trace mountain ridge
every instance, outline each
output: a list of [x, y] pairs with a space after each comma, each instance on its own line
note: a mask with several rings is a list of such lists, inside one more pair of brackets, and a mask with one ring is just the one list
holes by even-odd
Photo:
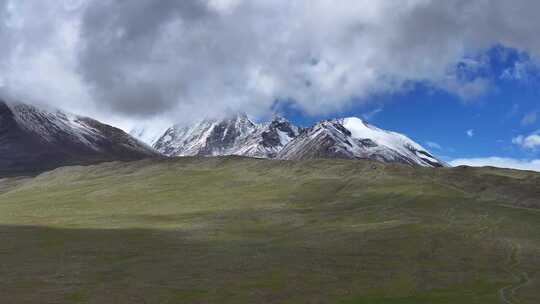
[[251, 121], [245, 113], [239, 113], [222, 119], [204, 119], [191, 126], [176, 125], [168, 129], [154, 144], [154, 148], [167, 156], [210, 156], [237, 155], [264, 158], [274, 158], [282, 147], [286, 145], [291, 139], [299, 134], [299, 128], [293, 125], [283, 117], [275, 116], [269, 123], [257, 124]]
[[103, 161], [120, 160], [135, 160], [150, 157], [156, 157], [160, 155], [152, 148], [127, 134], [118, 128], [104, 124], [94, 119], [65, 112], [55, 109], [46, 109], [18, 102], [7, 102], [0, 99], [0, 172], [21, 172], [45, 170], [65, 165], [78, 164], [89, 164]]
[[356, 117], [326, 120], [316, 124], [298, 137], [288, 145], [278, 154], [277, 158], [284, 159], [337, 158], [360, 159], [371, 159], [389, 163], [393, 162], [430, 167], [442, 167], [447, 165], [439, 160], [420, 145], [403, 134], [378, 128]]
[[223, 119], [205, 119], [190, 126], [177, 125], [170, 128], [156, 141], [153, 148], [168, 156], [219, 156], [234, 155], [263, 158], [291, 160], [295, 159], [326, 158], [371, 159], [389, 163], [393, 162], [430, 167], [443, 167], [448, 165], [437, 158], [426, 149], [403, 134], [378, 128], [356, 117], [325, 120], [317, 123], [309, 128], [301, 128], [296, 126], [283, 117], [275, 116], [268, 122], [257, 124], [251, 121], [245, 113], [238, 113]]

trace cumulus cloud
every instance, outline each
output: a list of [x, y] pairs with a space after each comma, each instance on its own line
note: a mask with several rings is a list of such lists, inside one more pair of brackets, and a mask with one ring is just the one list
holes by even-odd
[[495, 157], [488, 157], [486, 158], [473, 158], [455, 159], [449, 163], [453, 166], [459, 166], [463, 165], [467, 166], [478, 167], [490, 166], [494, 167], [514, 169], [523, 170], [527, 170], [536, 171], [540, 172], [540, 159], [528, 160], [524, 160], [511, 158]]
[[470, 138], [474, 137], [475, 134], [474, 129], [470, 129], [465, 132], [468, 137]]
[[361, 0], [349, 1], [317, 0], [294, 1], [284, 0], [173, 0], [153, 1], [74, 0], [56, 1], [0, 0], [0, 38], [2, 42], [0, 53], [0, 90], [26, 99], [41, 100], [79, 112], [92, 112], [100, 118], [120, 117], [142, 119], [166, 118], [180, 120], [242, 109], [255, 115], [264, 115], [280, 107], [280, 102], [285, 102], [309, 114], [320, 114], [340, 110], [373, 94], [404, 90], [410, 82], [422, 82], [469, 99], [485, 91], [491, 84], [489, 78], [462, 78], [454, 66], [466, 55], [482, 51], [497, 43], [527, 51], [534, 57], [540, 55], [540, 39], [537, 34], [540, 23], [536, 13], [540, 8], [540, 2], [532, 0], [485, 0], [473, 1], [455, 0], [441, 1], [431, 0], [381, 1]]
[[540, 147], [540, 130], [539, 130], [527, 136], [522, 135], [516, 136], [518, 137], [513, 138], [512, 142], [515, 144], [520, 146], [525, 149], [529, 149], [534, 150]]

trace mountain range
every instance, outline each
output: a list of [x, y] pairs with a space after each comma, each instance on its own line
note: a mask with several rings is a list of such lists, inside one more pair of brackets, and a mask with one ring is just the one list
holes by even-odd
[[217, 156], [236, 155], [248, 157], [290, 160], [325, 158], [370, 159], [390, 163], [401, 163], [415, 166], [440, 167], [446, 165], [421, 146], [404, 135], [394, 132], [382, 130], [358, 118], [333, 119], [320, 122], [309, 128], [298, 127], [283, 117], [275, 116], [269, 122], [255, 123], [245, 114], [241, 113], [218, 119], [204, 119], [192, 125], [179, 124], [171, 127], [159, 136], [147, 132], [143, 129], [132, 130], [131, 135], [119, 129], [90, 118], [65, 112], [55, 109], [39, 107], [17, 102], [5, 102], [0, 100], [0, 172], [17, 172], [42, 171], [60, 166], [86, 164], [117, 160], [132, 160], [155, 157], [196, 156]]
[[177, 125], [170, 128], [159, 138], [155, 142], [151, 143], [156, 150], [168, 156], [214, 156], [235, 155], [251, 157], [293, 160], [322, 158], [369, 159], [391, 163], [401, 163], [410, 165], [432, 167], [441, 167], [446, 165], [420, 145], [404, 135], [399, 133], [383, 130], [355, 117], [327, 120], [320, 122], [309, 128], [297, 127], [283, 117], [276, 116], [269, 122], [258, 124], [251, 121], [246, 114], [240, 113], [220, 120], [216, 119], [205, 119], [191, 126]]

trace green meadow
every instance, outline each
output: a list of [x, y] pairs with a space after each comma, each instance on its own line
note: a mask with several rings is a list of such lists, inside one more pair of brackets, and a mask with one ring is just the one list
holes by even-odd
[[540, 303], [540, 173], [487, 168], [417, 168], [366, 161], [334, 160], [288, 161], [264, 160], [235, 157], [185, 158], [106, 163], [97, 165], [64, 167], [35, 176], [0, 178], [0, 303], [314, 303], [381, 304]]

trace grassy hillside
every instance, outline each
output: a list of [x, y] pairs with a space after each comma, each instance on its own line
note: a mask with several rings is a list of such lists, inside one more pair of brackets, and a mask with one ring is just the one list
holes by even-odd
[[187, 158], [103, 164], [94, 166], [61, 168], [35, 177], [0, 179], [0, 303], [345, 303], [349, 304], [424, 303], [540, 303], [540, 173], [484, 168], [424, 169], [362, 161], [330, 160], [290, 162], [229, 157], [225, 158]]

